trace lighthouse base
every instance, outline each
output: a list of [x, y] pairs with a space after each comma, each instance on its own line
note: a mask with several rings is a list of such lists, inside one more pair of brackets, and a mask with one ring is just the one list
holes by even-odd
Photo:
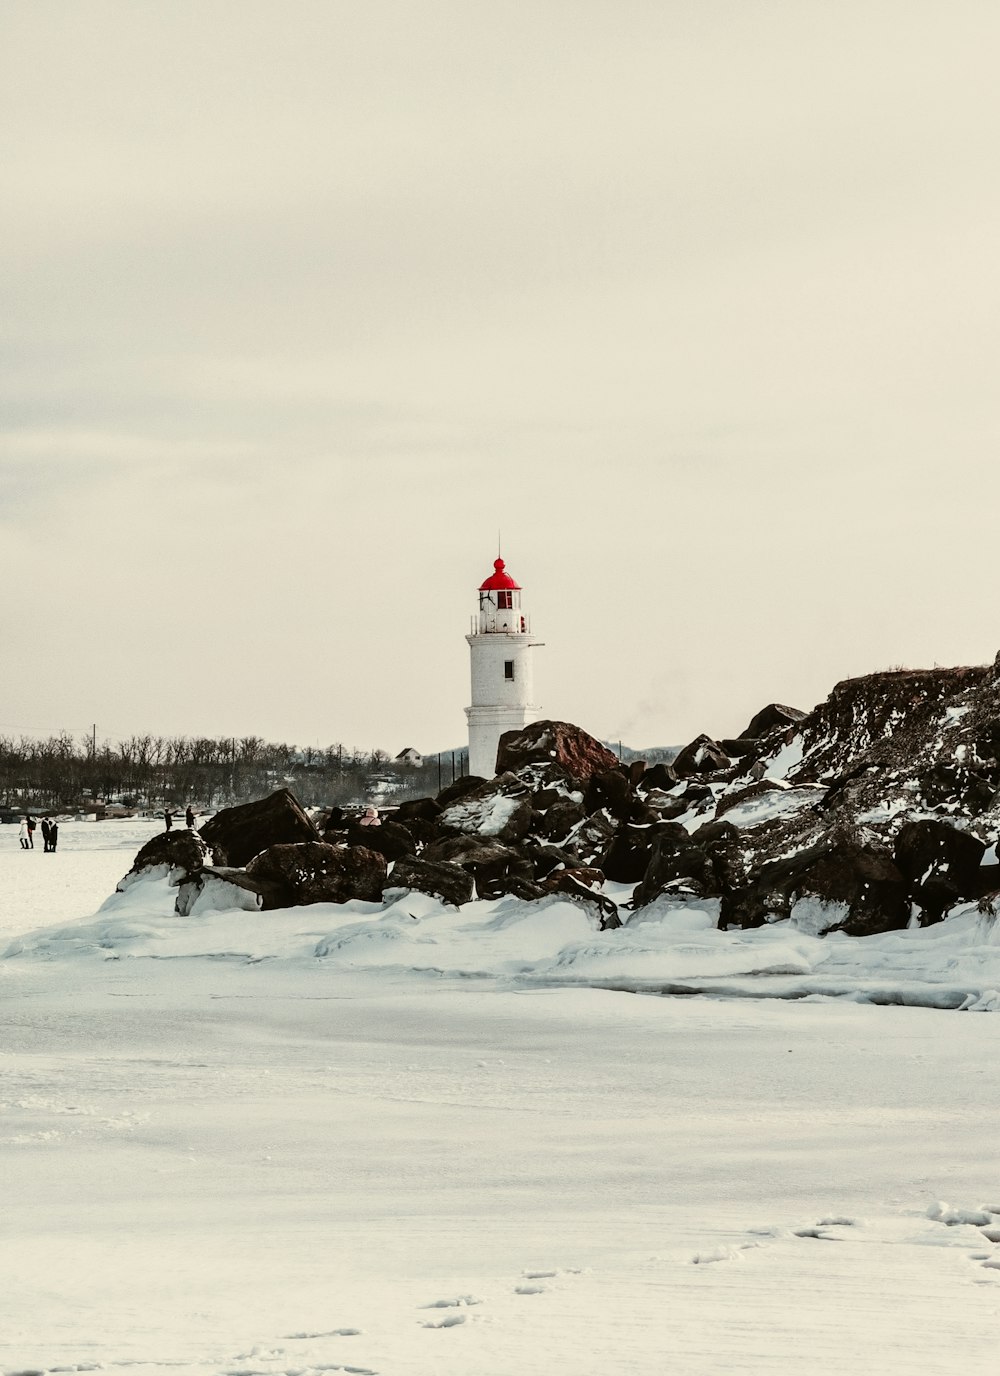
[[469, 733], [469, 773], [487, 779], [495, 777], [498, 746], [501, 735], [505, 732], [522, 728], [534, 719], [537, 708], [525, 706], [521, 707], [480, 705], [466, 708]]

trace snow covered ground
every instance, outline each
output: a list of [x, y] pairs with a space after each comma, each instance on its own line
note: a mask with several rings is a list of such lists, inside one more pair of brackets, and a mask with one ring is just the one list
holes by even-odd
[[[993, 1373], [1000, 1302], [1000, 1176], [996, 1147], [1000, 1018], [927, 1007], [880, 1006], [828, 993], [863, 992], [987, 1008], [1000, 978], [992, 923], [971, 912], [934, 929], [859, 942], [820, 940], [785, 923], [758, 933], [715, 933], [698, 909], [653, 915], [618, 932], [596, 933], [574, 905], [483, 904], [457, 915], [415, 895], [399, 903], [173, 919], [166, 885], [139, 885], [98, 911], [155, 823], [66, 824], [57, 856], [19, 852], [13, 828], [0, 828], [1, 1168], [5, 1241], [0, 1264], [0, 1371], [91, 1369], [277, 1375], [337, 1370], [411, 1376], [595, 1376], [602, 1373]], [[702, 988], [688, 997], [637, 997], [630, 988]]]

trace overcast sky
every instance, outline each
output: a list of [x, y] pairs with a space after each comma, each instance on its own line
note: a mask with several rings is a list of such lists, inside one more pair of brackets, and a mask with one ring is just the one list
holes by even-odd
[[810, 708], [841, 678], [891, 666], [986, 662], [1000, 644], [998, 541], [1000, 7], [992, 0], [530, 0], [281, 0], [0, 0], [2, 340], [0, 735], [57, 731], [255, 734], [288, 741], [439, 750], [466, 739], [469, 617], [500, 538], [540, 639], [535, 678], [542, 712], [638, 747], [737, 733], [768, 700]]

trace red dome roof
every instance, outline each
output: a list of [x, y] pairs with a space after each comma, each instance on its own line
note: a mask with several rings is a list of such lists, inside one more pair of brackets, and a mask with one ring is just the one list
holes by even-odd
[[480, 585], [480, 591], [489, 591], [510, 589], [515, 590], [520, 590], [520, 586], [505, 570], [505, 565], [502, 558], [498, 558], [494, 563], [494, 573]]

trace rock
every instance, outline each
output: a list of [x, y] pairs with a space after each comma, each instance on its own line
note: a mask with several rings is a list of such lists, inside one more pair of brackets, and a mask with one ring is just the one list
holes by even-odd
[[434, 822], [442, 811], [442, 804], [433, 798], [425, 797], [401, 802], [396, 809], [395, 820], [407, 824], [412, 820], [416, 819]]
[[604, 880], [604, 875], [598, 870], [591, 868], [557, 871], [540, 885], [541, 897], [556, 894], [567, 896], [580, 901], [596, 916], [599, 930], [608, 930], [621, 927], [617, 904], [607, 896], [597, 891]]
[[616, 767], [609, 770], [593, 774], [590, 779], [585, 801], [586, 812], [590, 813], [605, 807], [616, 818], [623, 819], [627, 811], [632, 792], [628, 777], [622, 769]]
[[409, 827], [390, 819], [385, 819], [379, 826], [365, 827], [355, 824], [349, 826], [347, 834], [347, 842], [350, 847], [360, 846], [379, 853], [388, 861], [395, 861], [407, 855], [414, 855], [416, 851], [416, 842]]
[[548, 840], [558, 842], [566, 838], [576, 825], [584, 820], [587, 814], [583, 805], [564, 798], [558, 798], [544, 813], [540, 830], [540, 834]]
[[353, 900], [376, 902], [380, 900], [386, 877], [386, 863], [382, 855], [363, 846], [336, 847], [318, 841], [312, 842], [274, 845], [256, 855], [246, 867], [248, 876], [273, 885], [272, 900], [265, 903], [265, 908], [303, 905], [321, 902], [342, 903]]
[[489, 782], [478, 776], [466, 775], [455, 780], [439, 792], [435, 800], [441, 809], [443, 809], [469, 792]]
[[196, 874], [191, 874], [181, 881], [174, 911], [181, 916], [196, 916], [206, 912], [237, 910], [254, 911], [281, 906], [282, 893], [276, 885], [249, 876], [244, 870], [225, 867], [206, 867]]
[[465, 836], [456, 836], [435, 843], [427, 848], [421, 858], [428, 861], [458, 864], [474, 876], [478, 887], [481, 881], [487, 884], [502, 879], [513, 868], [519, 872], [518, 867], [528, 865], [528, 877], [534, 877], [529, 860], [518, 851], [492, 838]]
[[694, 842], [685, 827], [675, 822], [665, 822], [657, 828], [646, 852], [646, 863], [633, 896], [633, 905], [637, 908], [647, 905], [673, 882], [680, 878], [701, 879], [710, 864], [706, 851]]
[[672, 763], [672, 768], [677, 775], [682, 777], [697, 774], [713, 773], [731, 768], [732, 762], [718, 743], [703, 733], [681, 750]]
[[197, 875], [205, 865], [212, 863], [212, 854], [203, 833], [192, 829], [178, 828], [159, 833], [144, 844], [136, 855], [132, 868], [133, 873], [159, 865], [167, 865], [171, 873], [171, 882], [178, 883], [183, 875]]
[[752, 742], [768, 734], [780, 726], [792, 726], [805, 718], [808, 714], [796, 708], [771, 702], [755, 715], [741, 735], [741, 739]]
[[616, 756], [596, 739], [575, 725], [561, 721], [543, 720], [501, 735], [498, 748], [497, 773], [515, 771], [527, 764], [557, 762], [573, 779], [585, 782], [594, 775], [616, 767], [618, 763]]
[[907, 881], [920, 908], [922, 926], [940, 920], [948, 909], [961, 899], [979, 898], [982, 889], [981, 864], [986, 848], [984, 843], [974, 836], [937, 819], [921, 819], [904, 824], [897, 835], [894, 854], [895, 863]]
[[496, 838], [503, 842], [517, 841], [527, 834], [531, 826], [533, 810], [523, 784], [511, 773], [501, 773], [498, 777], [467, 792], [459, 799], [449, 804], [441, 813], [437, 825], [445, 832]]
[[626, 823], [619, 826], [603, 853], [600, 862], [600, 868], [612, 883], [633, 884], [640, 882], [647, 870], [652, 852], [653, 831], [649, 826], [635, 827]]
[[395, 862], [391, 873], [385, 881], [383, 896], [395, 889], [408, 889], [438, 897], [445, 903], [460, 906], [473, 898], [475, 886], [472, 874], [458, 864], [447, 862], [435, 862], [411, 856], [407, 856]]
[[907, 884], [887, 849], [862, 842], [857, 835], [846, 831], [833, 831], [816, 843], [792, 855], [764, 863], [748, 886], [723, 895], [720, 925], [758, 926], [770, 918], [790, 916], [794, 902], [810, 897], [843, 913], [835, 925], [849, 935], [867, 935], [906, 927], [910, 913]]
[[641, 792], [648, 792], [654, 789], [668, 792], [679, 782], [680, 777], [671, 765], [660, 762], [646, 769], [635, 787]]
[[603, 810], [589, 815], [578, 826], [571, 835], [564, 839], [563, 848], [571, 854], [577, 864], [591, 865], [598, 860], [605, 852], [617, 830], [615, 823]]
[[255, 855], [272, 846], [311, 842], [320, 843], [319, 832], [289, 789], [280, 789], [268, 797], [251, 803], [221, 810], [201, 827], [199, 834], [213, 849], [217, 862], [236, 867], [245, 866]]
[[552, 844], [528, 842], [523, 847], [523, 851], [532, 864], [534, 880], [541, 881], [557, 868], [572, 869], [577, 867], [577, 858], [568, 850]]

